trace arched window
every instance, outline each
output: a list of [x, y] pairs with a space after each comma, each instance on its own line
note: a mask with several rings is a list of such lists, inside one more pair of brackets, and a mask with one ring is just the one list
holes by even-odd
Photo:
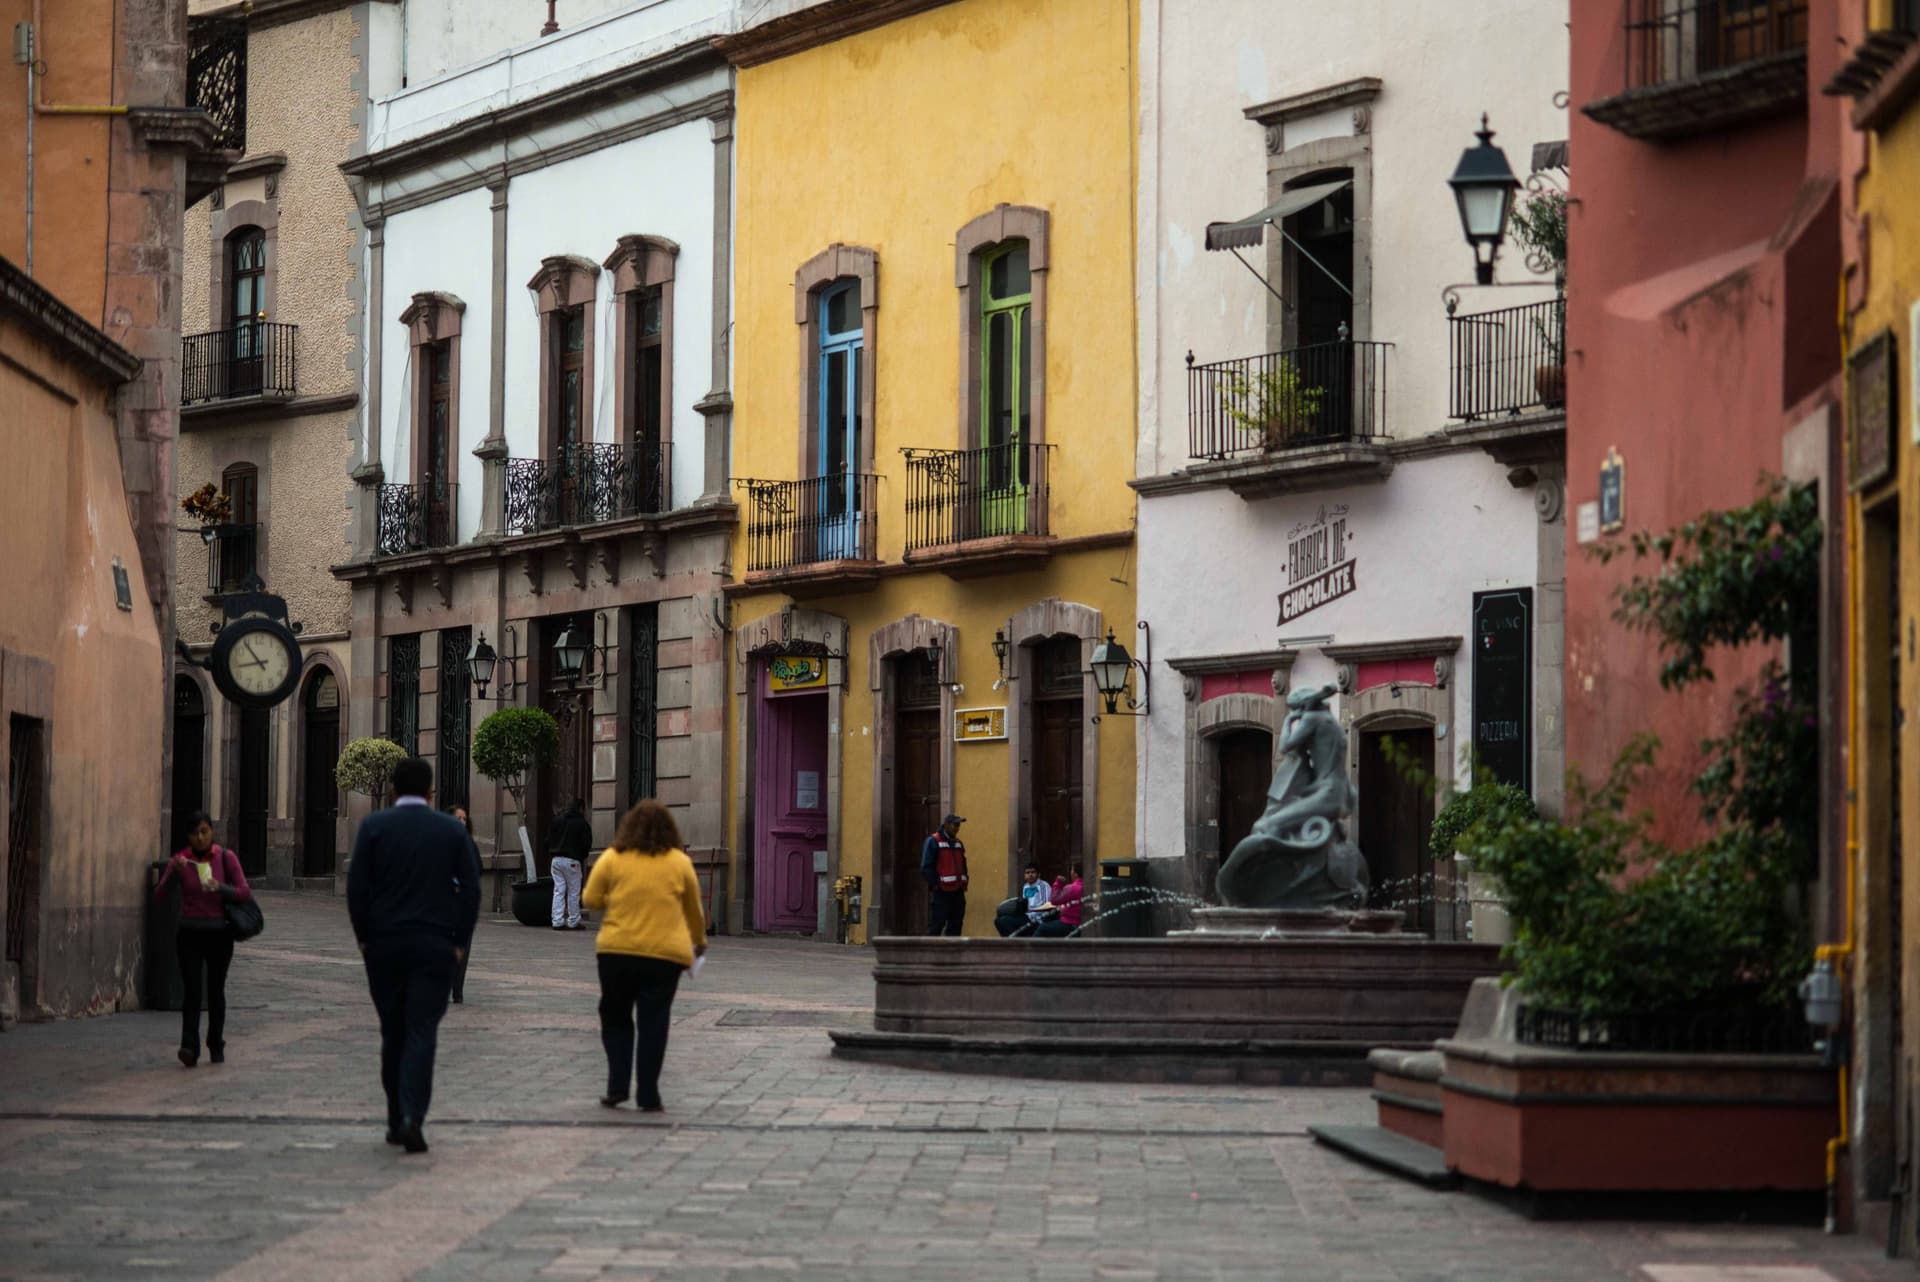
[[241, 227], [227, 237], [228, 317], [229, 333], [226, 366], [226, 396], [258, 395], [263, 385], [264, 329], [267, 314], [266, 281], [266, 236], [258, 226]]

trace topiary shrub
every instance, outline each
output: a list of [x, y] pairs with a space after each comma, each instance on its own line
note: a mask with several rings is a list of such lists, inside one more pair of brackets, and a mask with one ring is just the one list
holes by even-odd
[[395, 766], [407, 757], [406, 750], [391, 740], [376, 736], [353, 740], [343, 749], [336, 764], [335, 782], [343, 791], [365, 795], [378, 802], [387, 795]]
[[1490, 835], [1498, 832], [1511, 820], [1537, 819], [1538, 812], [1532, 797], [1516, 785], [1500, 782], [1483, 773], [1468, 791], [1452, 793], [1435, 818], [1430, 837], [1430, 851], [1435, 860], [1448, 860], [1456, 851], [1472, 857], [1483, 832]]
[[[497, 710], [485, 718], [475, 732], [471, 755], [472, 765], [483, 776], [507, 788], [524, 819], [525, 812], [524, 792], [527, 773], [552, 762], [559, 748], [559, 725], [553, 716], [539, 708], [508, 707]], [[528, 883], [536, 880], [536, 869], [524, 822], [518, 828]]]

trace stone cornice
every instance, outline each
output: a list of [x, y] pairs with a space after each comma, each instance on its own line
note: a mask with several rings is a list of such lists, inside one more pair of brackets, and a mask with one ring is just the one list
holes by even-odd
[[[532, 553], [568, 547], [596, 549], [629, 538], [647, 539], [662, 536], [691, 536], [730, 529], [738, 522], [738, 507], [730, 502], [689, 506], [666, 513], [521, 535], [478, 538], [446, 548], [430, 549], [400, 555], [359, 559], [329, 567], [333, 577], [346, 581], [377, 580], [427, 569], [477, 562], [509, 562]], [[373, 469], [372, 484], [378, 484], [378, 468]]]
[[1380, 642], [1328, 645], [1320, 647], [1322, 653], [1336, 662], [1350, 664], [1408, 659], [1435, 658], [1456, 653], [1463, 643], [1463, 638], [1456, 635]]
[[1246, 107], [1242, 110], [1246, 118], [1269, 127], [1304, 116], [1317, 114], [1343, 107], [1369, 103], [1381, 92], [1382, 82], [1379, 77], [1359, 77], [1344, 82]]
[[823, 0], [792, 13], [777, 17], [735, 34], [713, 38], [712, 45], [736, 68], [750, 67], [849, 37], [954, 2], [950, 0]]
[[227, 425], [236, 420], [258, 421], [291, 419], [331, 412], [356, 409], [359, 403], [358, 391], [334, 394], [278, 399], [248, 397], [230, 401], [213, 401], [182, 407], [180, 414], [182, 430], [212, 424]]
[[1298, 656], [1298, 651], [1292, 648], [1227, 654], [1173, 658], [1166, 661], [1170, 668], [1185, 675], [1221, 675], [1273, 669], [1287, 671], [1292, 668]]
[[107, 382], [118, 384], [131, 381], [141, 370], [142, 362], [20, 270], [10, 261], [0, 256], [0, 310], [19, 316], [29, 330], [58, 349], [63, 355], [90, 368]]
[[[1384, 449], [1394, 464], [1487, 448], [1487, 441], [1467, 428], [1449, 428], [1423, 436], [1392, 440]], [[1126, 483], [1144, 498], [1228, 488], [1225, 481], [1215, 474], [1197, 474], [1182, 469], [1174, 472], [1134, 478]], [[1565, 416], [1563, 410], [1522, 419], [1500, 420], [1501, 424], [1518, 424], [1510, 434], [1530, 438], [1550, 434], [1556, 424], [1563, 437]], [[1351, 479], [1336, 477], [1322, 485], [1303, 485], [1298, 492], [1342, 488], [1352, 484]], [[1489, 426], [1486, 432], [1490, 438], [1498, 429]]]

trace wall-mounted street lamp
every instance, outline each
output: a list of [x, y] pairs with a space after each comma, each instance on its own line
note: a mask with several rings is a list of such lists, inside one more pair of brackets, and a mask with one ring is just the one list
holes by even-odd
[[[1144, 619], [1136, 625], [1143, 638], [1143, 658], [1134, 659], [1109, 628], [1105, 641], [1095, 647], [1089, 664], [1096, 688], [1104, 699], [1107, 715], [1147, 716], [1149, 712], [1150, 676], [1150, 629]], [[1140, 696], [1137, 700], [1130, 688], [1130, 674], [1137, 667], [1142, 677]], [[1128, 711], [1121, 712], [1117, 705], [1123, 697]]]
[[992, 644], [992, 650], [995, 655], [998, 667], [999, 677], [995, 688], [1004, 685], [1007, 679], [1007, 662], [1011, 649], [1011, 645], [1003, 630], [997, 629]]
[[[507, 702], [519, 691], [518, 667], [521, 657], [518, 652], [517, 635], [511, 623], [502, 630], [508, 649], [508, 654], [498, 655], [488, 642], [484, 631], [479, 632], [466, 657], [467, 676], [477, 692], [474, 696], [477, 700]], [[489, 697], [488, 688], [493, 682], [500, 663], [506, 664], [506, 671], [501, 674], [500, 691]]]
[[1476, 284], [1483, 286], [1493, 284], [1494, 265], [1506, 231], [1515, 193], [1521, 187], [1502, 149], [1493, 145], [1494, 132], [1490, 129], [1487, 116], [1483, 113], [1481, 130], [1476, 131], [1479, 145], [1466, 149], [1448, 182], [1454, 193], [1465, 236], [1475, 255]]
[[[595, 688], [605, 689], [612, 645], [606, 638], [607, 621], [604, 615], [595, 615], [600, 639], [592, 641], [572, 620], [568, 622], [553, 645], [556, 674], [561, 684], [580, 690]], [[593, 660], [591, 668], [587, 665], [590, 654]]]

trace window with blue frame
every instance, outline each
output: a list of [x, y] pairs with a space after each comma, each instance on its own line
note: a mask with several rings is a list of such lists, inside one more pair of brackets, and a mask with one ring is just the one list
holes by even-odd
[[859, 280], [842, 280], [821, 291], [817, 301], [818, 366], [816, 415], [819, 536], [818, 560], [830, 560], [858, 556], [861, 520], [859, 480], [864, 456], [860, 390], [864, 340]]

